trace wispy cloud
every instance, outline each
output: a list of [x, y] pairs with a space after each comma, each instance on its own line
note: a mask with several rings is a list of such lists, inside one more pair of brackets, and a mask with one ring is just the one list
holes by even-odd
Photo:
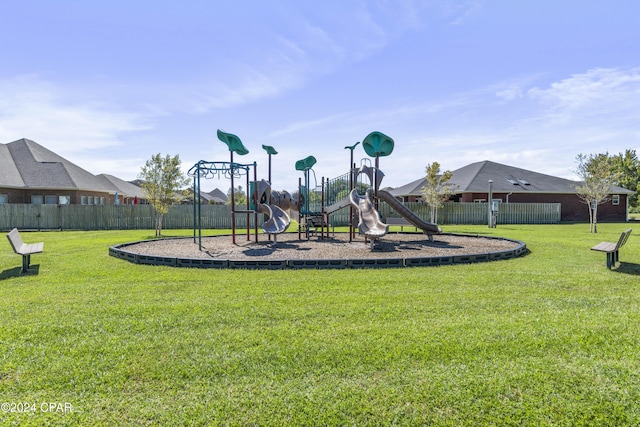
[[547, 89], [534, 87], [527, 92], [533, 98], [552, 103], [560, 108], [575, 109], [583, 107], [593, 106], [597, 103], [617, 104], [621, 101], [633, 101], [640, 92], [640, 68], [622, 69], [599, 68], [589, 70], [585, 73], [575, 74], [558, 82], [554, 82]]
[[271, 98], [281, 97], [289, 92], [313, 83], [319, 77], [335, 73], [345, 66], [369, 57], [384, 49], [395, 39], [407, 33], [439, 20], [439, 25], [444, 25], [454, 16], [464, 14], [474, 7], [474, 2], [462, 2], [452, 7], [449, 2], [428, 3], [412, 0], [394, 0], [394, 1], [319, 3], [306, 4], [292, 1], [277, 9], [277, 26], [270, 26], [260, 33], [260, 38], [251, 41], [252, 47], [247, 52], [243, 51], [247, 41], [230, 37], [228, 41], [231, 46], [238, 43], [238, 55], [211, 69], [193, 70], [191, 78], [178, 82], [158, 82], [153, 93], [147, 93], [156, 109], [202, 114], [214, 110], [238, 107]]
[[454, 26], [463, 24], [466, 20], [473, 16], [481, 7], [481, 2], [476, 0], [471, 1], [462, 2], [458, 3], [454, 2], [449, 2], [445, 3], [451, 18], [449, 25]]
[[350, 117], [349, 121], [353, 122], [360, 118], [364, 121], [377, 117], [374, 123], [384, 123], [384, 117], [393, 118], [386, 123], [402, 123], [394, 135], [398, 144], [393, 156], [394, 163], [387, 175], [395, 178], [406, 175], [407, 165], [415, 164], [417, 157], [426, 163], [437, 159], [444, 167], [454, 169], [475, 161], [493, 160], [567, 178], [574, 178], [575, 156], [582, 152], [620, 152], [627, 148], [635, 148], [640, 140], [638, 121], [640, 114], [640, 68], [625, 69], [593, 69], [544, 85], [539, 82], [544, 76], [529, 77], [495, 84], [464, 93], [453, 94], [440, 100], [361, 113], [358, 117]]
[[273, 138], [280, 137], [302, 131], [317, 128], [341, 121], [350, 116], [348, 112], [339, 114], [303, 121], [296, 122], [289, 125], [284, 128], [276, 130], [270, 133], [269, 136]]
[[521, 88], [517, 86], [513, 86], [499, 91], [496, 94], [497, 97], [509, 101], [523, 97], [523, 93], [522, 88]]
[[0, 81], [0, 140], [7, 142], [24, 137], [41, 141], [46, 144], [48, 148], [61, 153], [80, 152], [122, 144], [121, 134], [151, 129], [147, 119], [139, 114], [120, 111], [114, 106], [103, 105], [90, 100], [83, 101], [77, 100], [71, 101], [66, 98], [62, 89], [31, 75]]

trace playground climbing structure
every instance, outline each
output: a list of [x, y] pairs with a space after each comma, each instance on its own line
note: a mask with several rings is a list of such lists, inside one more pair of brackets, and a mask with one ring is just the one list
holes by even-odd
[[[350, 207], [350, 241], [353, 236], [356, 223], [359, 233], [365, 236], [365, 242], [371, 238], [373, 244], [387, 234], [389, 229], [379, 214], [378, 204], [381, 199], [407, 221], [428, 234], [430, 239], [442, 230], [436, 225], [423, 220], [387, 191], [379, 189], [385, 174], [379, 168], [380, 157], [391, 155], [394, 147], [394, 140], [380, 132], [372, 132], [364, 138], [362, 146], [367, 154], [375, 159], [375, 166], [363, 163], [358, 169], [353, 161], [354, 150], [359, 143], [344, 148], [351, 151], [349, 172], [334, 179], [322, 178], [321, 185], [311, 186], [311, 174], [317, 161], [313, 155], [296, 162], [295, 168], [303, 173], [304, 183], [299, 178], [297, 198], [285, 191], [276, 191], [271, 189], [271, 157], [278, 152], [271, 146], [262, 146], [269, 156], [269, 180], [257, 181], [257, 164], [242, 164], [234, 161], [234, 155], [245, 155], [250, 152], [236, 135], [218, 130], [218, 138], [227, 145], [230, 155], [229, 162], [215, 162], [199, 161], [187, 173], [194, 178], [194, 241], [198, 238], [200, 249], [202, 236], [200, 214], [201, 195], [200, 187], [201, 179], [225, 177], [231, 180], [232, 236], [236, 244], [236, 230], [235, 215], [246, 214], [247, 240], [251, 240], [250, 215], [254, 216], [254, 237], [258, 242], [258, 214], [267, 215], [261, 226], [263, 232], [275, 239], [277, 235], [287, 231], [291, 223], [290, 213], [298, 210], [299, 220], [298, 234], [300, 239], [303, 232], [309, 240], [310, 230], [320, 228], [319, 238], [329, 237], [330, 215], [342, 209]], [[246, 177], [246, 187], [249, 192], [244, 210], [235, 205], [235, 180]], [[369, 180], [366, 184], [363, 176]]]

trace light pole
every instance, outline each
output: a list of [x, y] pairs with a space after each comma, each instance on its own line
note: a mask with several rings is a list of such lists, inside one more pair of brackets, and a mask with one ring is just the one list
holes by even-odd
[[493, 190], [492, 192], [493, 180], [489, 178], [488, 182], [489, 186], [488, 197], [488, 226], [489, 228], [493, 228], [493, 215], [492, 206]]

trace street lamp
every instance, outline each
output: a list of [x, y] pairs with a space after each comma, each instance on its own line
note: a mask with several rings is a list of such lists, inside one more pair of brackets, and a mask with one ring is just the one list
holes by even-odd
[[492, 205], [493, 191], [492, 193], [493, 180], [489, 178], [488, 182], [489, 186], [488, 197], [488, 226], [489, 228], [493, 228], [493, 218]]

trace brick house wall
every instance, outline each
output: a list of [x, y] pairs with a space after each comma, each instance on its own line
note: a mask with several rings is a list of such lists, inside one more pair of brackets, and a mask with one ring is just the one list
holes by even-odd
[[[18, 189], [0, 188], [0, 194], [6, 197], [7, 203], [16, 204], [32, 204], [32, 196], [42, 196], [42, 204], [55, 199], [55, 204], [59, 204], [61, 196], [68, 198], [70, 204], [84, 204], [89, 204], [90, 197], [93, 204], [101, 204], [103, 200], [105, 204], [114, 204], [115, 200], [115, 195], [102, 192], [76, 190], [52, 189], [48, 190], [38, 189]], [[48, 195], [50, 200], [46, 199]]]

